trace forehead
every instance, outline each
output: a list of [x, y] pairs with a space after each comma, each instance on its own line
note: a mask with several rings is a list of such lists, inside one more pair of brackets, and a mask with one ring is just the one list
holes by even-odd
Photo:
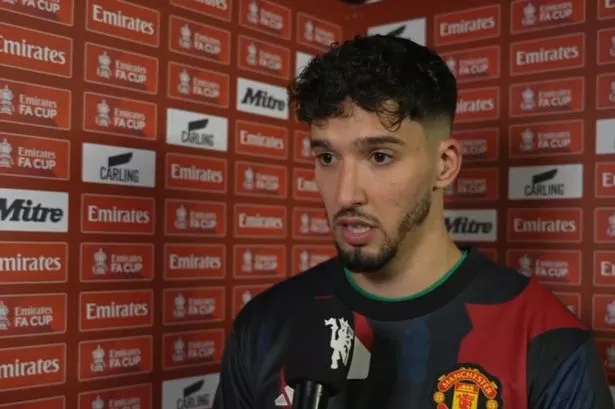
[[[352, 145], [357, 146], [358, 142], [371, 138], [380, 138], [380, 140], [391, 140], [391, 138], [397, 139], [401, 144], [409, 146], [422, 143], [424, 134], [422, 126], [417, 122], [404, 119], [399, 126], [388, 127], [387, 117], [366, 111], [354, 105], [352, 109], [347, 109], [344, 116], [332, 118], [312, 126], [311, 131], [312, 141], [327, 142], [325, 143], [337, 146]], [[385, 139], [381, 137], [390, 137]]]

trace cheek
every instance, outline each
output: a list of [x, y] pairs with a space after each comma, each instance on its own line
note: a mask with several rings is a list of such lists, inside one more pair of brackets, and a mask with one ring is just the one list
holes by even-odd
[[335, 193], [336, 187], [331, 177], [327, 178], [325, 175], [316, 171], [314, 180], [319, 193], [325, 205], [327, 205], [335, 200], [336, 191]]

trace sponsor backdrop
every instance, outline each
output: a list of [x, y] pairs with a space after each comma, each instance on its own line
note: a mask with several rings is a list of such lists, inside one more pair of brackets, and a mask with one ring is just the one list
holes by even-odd
[[257, 292], [334, 254], [313, 177], [305, 131], [288, 111], [285, 85], [312, 56], [349, 33], [340, 25], [350, 17], [350, 7], [336, 1], [324, 7], [310, 0], [0, 0], [0, 407], [27, 409], [200, 409], [210, 407], [227, 332], [234, 316]]
[[603, 361], [611, 382], [615, 384], [615, 153], [615, 0], [536, 0], [490, 1], [480, 0], [424, 2], [407, 9], [405, 0], [386, 0], [356, 9], [350, 32], [385, 33], [413, 39], [437, 50], [457, 77], [460, 87], [455, 132], [463, 147], [464, 165], [457, 181], [447, 192], [447, 222], [450, 232], [459, 242], [472, 243], [485, 250], [495, 259], [539, 280], [546, 285], [575, 313], [595, 331]]

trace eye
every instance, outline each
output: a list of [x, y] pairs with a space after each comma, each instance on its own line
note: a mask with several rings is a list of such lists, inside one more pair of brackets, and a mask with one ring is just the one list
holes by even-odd
[[317, 160], [323, 165], [325, 166], [329, 165], [333, 162], [334, 158], [334, 155], [330, 153], [323, 153], [315, 155]]
[[387, 164], [392, 160], [392, 156], [382, 152], [374, 152], [372, 155], [372, 159], [378, 164]]

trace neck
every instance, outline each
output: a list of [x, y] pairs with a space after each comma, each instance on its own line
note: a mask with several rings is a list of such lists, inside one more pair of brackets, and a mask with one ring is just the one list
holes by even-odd
[[451, 239], [443, 222], [436, 225], [427, 222], [414, 232], [411, 237], [406, 237], [396, 257], [381, 271], [367, 274], [359, 273], [352, 273], [353, 279], [364, 291], [383, 298], [402, 298], [418, 293], [430, 287], [448, 273], [459, 260], [463, 254]]

